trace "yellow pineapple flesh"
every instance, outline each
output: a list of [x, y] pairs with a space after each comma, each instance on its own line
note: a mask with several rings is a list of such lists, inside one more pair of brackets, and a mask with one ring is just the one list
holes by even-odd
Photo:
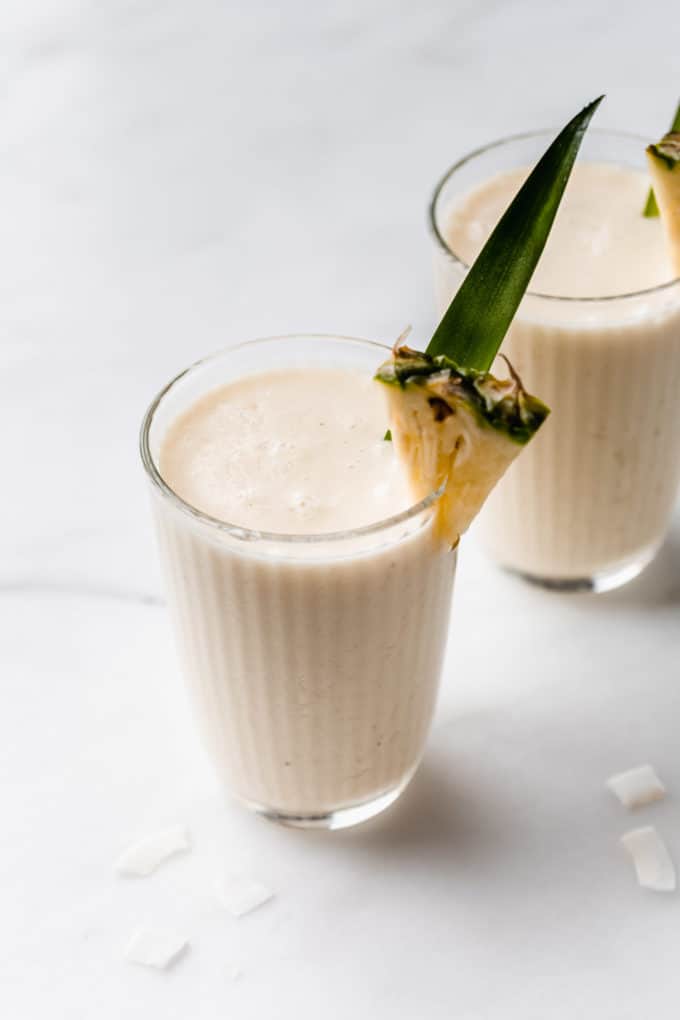
[[498, 480], [546, 418], [549, 411], [539, 400], [525, 392], [519, 378], [510, 366], [510, 378], [501, 380], [489, 374], [462, 370], [444, 356], [433, 357], [402, 346], [395, 348], [392, 359], [381, 366], [375, 377], [386, 386], [391, 434], [399, 456], [405, 464], [414, 498], [421, 499], [441, 489], [436, 510], [436, 528], [442, 537], [453, 546], [467, 529]]

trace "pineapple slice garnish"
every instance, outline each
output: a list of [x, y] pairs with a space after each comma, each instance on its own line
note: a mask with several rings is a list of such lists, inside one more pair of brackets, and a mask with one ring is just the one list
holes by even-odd
[[670, 132], [657, 144], [648, 146], [646, 151], [655, 195], [666, 233], [672, 264], [676, 274], [680, 277], [680, 132]]
[[549, 414], [548, 408], [525, 391], [519, 378], [508, 362], [509, 378], [500, 380], [488, 373], [461, 370], [449, 359], [442, 355], [433, 357], [404, 346], [396, 346], [391, 359], [382, 365], [376, 374], [376, 379], [386, 385], [391, 433], [398, 455], [406, 466], [413, 497], [418, 500], [443, 487], [436, 509], [436, 530], [446, 542], [454, 546], [477, 514], [493, 487]]
[[544, 153], [497, 224], [453, 298], [428, 345], [429, 354], [413, 351], [398, 340], [391, 359], [377, 371], [376, 378], [387, 387], [392, 438], [405, 465], [416, 500], [437, 491], [436, 526], [441, 536], [453, 546], [477, 514], [494, 485], [547, 417], [548, 410], [538, 399], [527, 394], [509, 363], [510, 379], [500, 381], [488, 372], [519, 306], [544, 247], [585, 132], [603, 96], [599, 97], [571, 119]]

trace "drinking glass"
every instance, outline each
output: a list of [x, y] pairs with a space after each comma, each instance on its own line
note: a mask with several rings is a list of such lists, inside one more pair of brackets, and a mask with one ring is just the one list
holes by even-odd
[[[502, 347], [527, 387], [553, 409], [549, 419], [492, 493], [478, 519], [476, 533], [494, 561], [548, 588], [605, 591], [632, 579], [654, 557], [668, 528], [680, 478], [680, 279], [639, 292], [580, 299], [527, 291]], [[534, 165], [553, 139], [551, 132], [536, 132], [503, 139], [465, 156], [446, 173], [436, 188], [430, 209], [434, 251], [434, 273], [438, 309], [443, 313], [469, 268], [446, 241], [446, 223], [452, 206], [473, 189], [500, 172]], [[620, 133], [591, 131], [584, 138], [580, 159], [643, 169], [645, 140]]]
[[408, 783], [420, 760], [434, 710], [447, 634], [457, 552], [438, 540], [432, 523], [439, 492], [431, 493], [404, 512], [365, 527], [328, 534], [276, 534], [238, 526], [208, 516], [179, 497], [165, 481], [159, 467], [159, 450], [168, 427], [204, 393], [253, 373], [302, 367], [349, 368], [372, 374], [391, 352], [381, 345], [362, 340], [330, 336], [288, 336], [241, 343], [197, 363], [172, 380], [153, 401], [141, 428], [141, 456], [149, 479], [167, 592], [183, 671], [205, 747], [226, 787], [245, 805], [269, 817], [292, 825], [337, 828], [363, 821], [391, 804]]

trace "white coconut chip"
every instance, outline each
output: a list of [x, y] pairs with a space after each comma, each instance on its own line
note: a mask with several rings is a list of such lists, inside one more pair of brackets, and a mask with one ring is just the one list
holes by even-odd
[[183, 826], [176, 825], [149, 835], [126, 849], [118, 859], [115, 865], [115, 870], [118, 875], [126, 877], [144, 877], [150, 875], [167, 859], [179, 853], [188, 851], [191, 845], [187, 829]]
[[629, 831], [621, 837], [621, 842], [633, 860], [639, 885], [648, 889], [668, 892], [676, 889], [676, 878], [675, 869], [667, 848], [665, 844], [654, 827], [648, 826]]
[[185, 950], [189, 944], [187, 939], [173, 932], [161, 929], [141, 928], [131, 937], [124, 954], [127, 961], [139, 965], [164, 970], [174, 963]]
[[224, 907], [235, 917], [240, 917], [255, 910], [273, 898], [274, 894], [267, 886], [257, 880], [247, 878], [243, 879], [230, 879], [222, 880], [216, 883], [216, 891], [218, 898]]
[[627, 809], [634, 809], [663, 799], [666, 793], [666, 789], [651, 765], [646, 764], [612, 776], [606, 782], [607, 787]]

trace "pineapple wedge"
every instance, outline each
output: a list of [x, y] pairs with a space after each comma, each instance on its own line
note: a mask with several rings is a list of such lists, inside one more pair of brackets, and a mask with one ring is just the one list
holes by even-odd
[[434, 357], [399, 345], [393, 352], [393, 357], [379, 368], [375, 378], [387, 387], [391, 434], [399, 456], [406, 465], [414, 498], [421, 499], [444, 485], [444, 490], [437, 504], [436, 530], [446, 542], [454, 546], [477, 514], [488, 495], [510, 464], [544, 421], [550, 410], [537, 399], [526, 393], [519, 378], [508, 362], [511, 377], [501, 381], [490, 374], [460, 369], [444, 355]]
[[676, 274], [680, 277], [680, 132], [671, 132], [655, 145], [650, 145], [646, 150], [654, 191], [664, 225], [670, 250], [672, 264]]

